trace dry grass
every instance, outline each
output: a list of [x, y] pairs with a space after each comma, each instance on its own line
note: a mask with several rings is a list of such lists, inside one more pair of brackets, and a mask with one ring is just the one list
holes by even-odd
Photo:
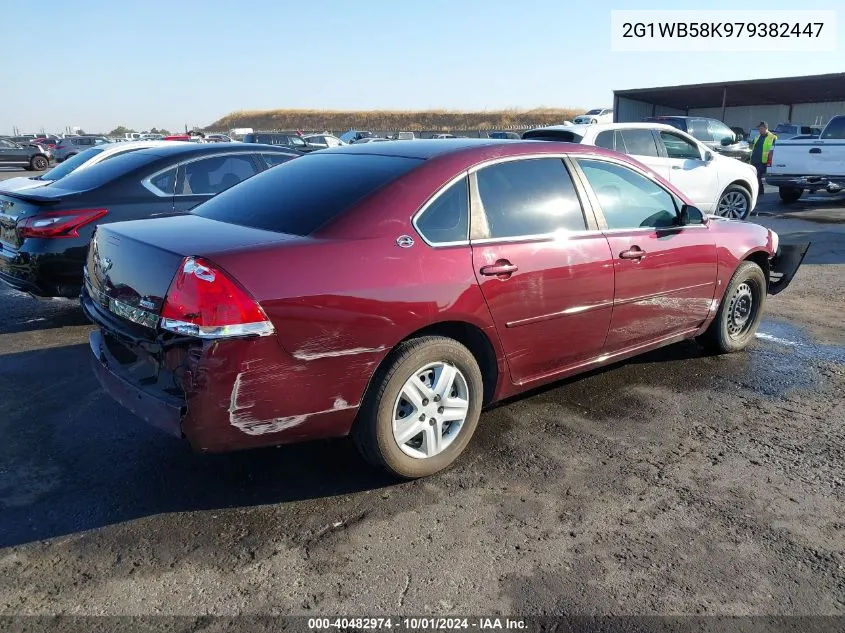
[[311, 110], [301, 109], [233, 112], [208, 126], [207, 130], [227, 130], [240, 127], [250, 127], [257, 130], [331, 130], [338, 131], [352, 129], [395, 131], [438, 130], [479, 130], [502, 129], [539, 125], [551, 125], [570, 119], [585, 111], [571, 108], [537, 108], [529, 110], [512, 109], [471, 112], [444, 110], [416, 111], [400, 111], [384, 110], [362, 111]]

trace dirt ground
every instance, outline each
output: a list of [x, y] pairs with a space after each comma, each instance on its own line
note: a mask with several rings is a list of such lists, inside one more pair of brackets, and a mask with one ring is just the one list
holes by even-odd
[[217, 456], [194, 456], [185, 445], [141, 424], [100, 390], [88, 367], [87, 324], [72, 302], [38, 301], [0, 288], [0, 614], [316, 614], [365, 615], [568, 614], [845, 615], [845, 301], [845, 209], [828, 202], [802, 201], [789, 218], [768, 196], [756, 221], [775, 227], [784, 241], [814, 240], [814, 246], [790, 289], [770, 300], [758, 340], [745, 354], [707, 358], [694, 343], [684, 343], [545, 389], [487, 411], [469, 448], [454, 469], [426, 480], [398, 485], [366, 467], [348, 441], [325, 442]]

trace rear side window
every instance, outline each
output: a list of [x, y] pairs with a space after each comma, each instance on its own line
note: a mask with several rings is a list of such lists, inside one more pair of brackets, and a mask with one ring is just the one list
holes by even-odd
[[617, 150], [632, 155], [657, 157], [659, 155], [654, 137], [652, 131], [647, 129], [629, 129], [619, 131], [622, 143], [617, 140]]
[[164, 195], [172, 196], [175, 191], [177, 168], [175, 167], [159, 174], [150, 179], [150, 185], [159, 191], [158, 192]]
[[355, 203], [423, 163], [419, 160], [401, 157], [370, 155], [328, 154], [316, 152], [265, 171], [251, 178], [241, 186], [220, 194], [196, 208], [193, 213], [202, 217], [260, 229], [303, 236], [309, 235], [350, 208]]
[[253, 176], [257, 171], [249, 155], [231, 155], [211, 157], [195, 161], [185, 164], [185, 176], [177, 193], [184, 195], [215, 195]]
[[539, 158], [504, 162], [480, 169], [477, 176], [479, 192], [488, 224], [490, 238], [504, 238], [551, 234], [561, 230], [576, 231], [584, 230], [586, 225], [579, 199], [569, 174], [562, 160], [557, 158]]
[[596, 146], [612, 150], [616, 150], [616, 145], [615, 138], [616, 132], [613, 130], [605, 130], [598, 134], [595, 140], [595, 144]]
[[468, 240], [469, 218], [468, 178], [464, 177], [459, 181], [451, 185], [434, 200], [416, 220], [416, 227], [423, 237], [429, 242], [435, 244], [464, 241]]

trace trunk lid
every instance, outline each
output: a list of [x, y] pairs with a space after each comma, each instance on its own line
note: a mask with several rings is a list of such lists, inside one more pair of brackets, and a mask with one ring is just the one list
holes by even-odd
[[120, 318], [153, 331], [157, 328], [167, 291], [184, 258], [190, 256], [206, 257], [213, 262], [216, 253], [305, 239], [293, 236], [235, 225], [190, 215], [98, 225], [88, 253], [85, 274], [85, 289], [91, 300], [103, 309]]
[[53, 196], [42, 196], [37, 194], [27, 195], [20, 193], [7, 193], [0, 193], [0, 242], [4, 248], [16, 250], [20, 247], [23, 241], [18, 228], [21, 221], [27, 218], [52, 209], [54, 205], [61, 201], [61, 197]]

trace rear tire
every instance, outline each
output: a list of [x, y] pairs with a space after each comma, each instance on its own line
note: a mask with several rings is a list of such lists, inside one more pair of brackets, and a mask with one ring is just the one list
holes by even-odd
[[30, 163], [30, 169], [36, 171], [44, 171], [49, 165], [49, 161], [45, 156], [36, 155], [31, 158]]
[[802, 188], [792, 187], [779, 187], [779, 196], [782, 202], [787, 203], [793, 203], [797, 201], [802, 195], [804, 190]]
[[728, 285], [715, 318], [706, 331], [698, 338], [698, 342], [711, 353], [721, 354], [742, 351], [754, 338], [763, 314], [768, 288], [766, 277], [761, 268], [754, 262], [744, 261], [737, 268]]
[[389, 358], [384, 368], [377, 373], [366, 395], [352, 432], [357, 447], [368, 462], [399, 478], [413, 479], [432, 475], [451, 466], [467, 446], [477, 426], [482, 407], [483, 379], [477, 361], [467, 348], [453, 339], [439, 336], [424, 336], [401, 343]]

